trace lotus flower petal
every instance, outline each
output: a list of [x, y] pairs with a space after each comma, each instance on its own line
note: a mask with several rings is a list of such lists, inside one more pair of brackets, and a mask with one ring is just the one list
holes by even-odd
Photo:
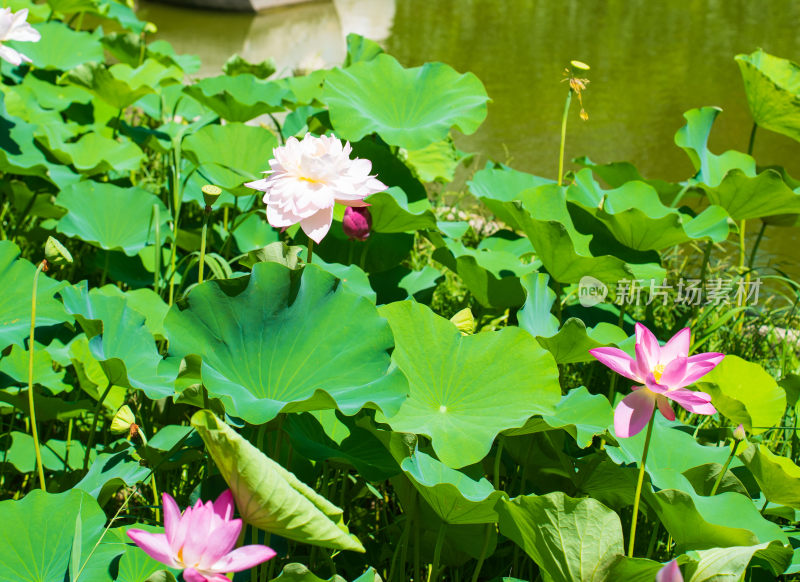
[[614, 417], [614, 425], [616, 435], [623, 438], [627, 438], [638, 434], [648, 423], [654, 411], [656, 395], [647, 389], [642, 388], [633, 392], [625, 397], [616, 407]]

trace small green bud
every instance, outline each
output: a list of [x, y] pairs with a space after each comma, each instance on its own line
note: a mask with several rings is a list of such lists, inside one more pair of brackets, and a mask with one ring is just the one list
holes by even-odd
[[47, 240], [45, 246], [45, 257], [48, 263], [52, 265], [59, 265], [73, 262], [73, 257], [66, 247], [63, 246], [58, 240], [51, 236]]
[[733, 432], [733, 438], [739, 441], [745, 440], [746, 436], [746, 432], [742, 424], [739, 424], [735, 430]]

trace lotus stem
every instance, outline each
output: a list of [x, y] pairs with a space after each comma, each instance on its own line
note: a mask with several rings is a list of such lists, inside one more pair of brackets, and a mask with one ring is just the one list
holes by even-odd
[[754, 264], [758, 249], [762, 240], [767, 224], [766, 222], [762, 221], [761, 226], [752, 250], [748, 263], [748, 270], [752, 270]]
[[500, 473], [500, 468], [502, 453], [504, 446], [504, 438], [501, 433], [498, 437], [497, 452], [494, 460], [493, 475], [493, 484], [495, 489], [499, 491]]
[[488, 548], [490, 538], [491, 530], [493, 524], [486, 524], [484, 538], [481, 551], [480, 557], [473, 573], [472, 582], [478, 582], [481, 569], [485, 559], [486, 552]]
[[752, 153], [754, 148], [755, 138], [758, 126], [754, 121], [751, 131], [749, 139], [747, 154], [752, 156]]
[[713, 496], [715, 495], [722, 480], [732, 460], [735, 455], [739, 445], [741, 441], [737, 440], [734, 440], [734, 443], [730, 453], [711, 490], [709, 496]]
[[306, 261], [307, 265], [312, 263], [313, 254], [314, 242], [310, 237], [308, 240], [307, 255]]
[[436, 582], [438, 579], [438, 573], [442, 549], [445, 538], [447, 524], [443, 521], [438, 532], [437, 538], [434, 550], [434, 555], [432, 564], [428, 574], [428, 582]]
[[634, 554], [635, 538], [638, 516], [638, 512], [645, 470], [645, 466], [651, 439], [653, 427], [655, 419], [655, 404], [653, 410], [650, 420], [648, 424], [644, 446], [642, 456], [642, 460], [639, 471], [635, 493], [633, 510], [630, 533], [628, 557], [633, 558]]
[[563, 179], [563, 165], [565, 150], [565, 144], [567, 124], [568, 114], [572, 97], [573, 91], [570, 87], [566, 98], [564, 112], [562, 117], [561, 134], [558, 174], [558, 185], [561, 186]]
[[95, 439], [96, 428], [103, 402], [109, 393], [113, 385], [110, 381], [108, 385], [100, 397], [95, 408], [93, 420], [83, 461], [83, 469], [88, 471], [89, 458]]
[[201, 241], [199, 261], [199, 265], [198, 284], [203, 283], [204, 277], [207, 232], [208, 224], [211, 212], [211, 206], [206, 205], [204, 210], [203, 227], [202, 225]]
[[[257, 534], [257, 530], [254, 525], [250, 525], [250, 543], [254, 545], [258, 543]], [[251, 568], [251, 582], [258, 582], [258, 577], [259, 567], [260, 566], [256, 565]]]
[[153, 204], [153, 213], [156, 242], [154, 252], [154, 290], [157, 295], [159, 293], [161, 269], [161, 244], [160, 221], [160, 213], [158, 204]]
[[37, 267], [33, 279], [32, 294], [31, 319], [29, 341], [28, 393], [31, 428], [35, 451], [37, 470], [41, 489], [46, 492], [46, 487], [44, 475], [37, 429], [35, 413], [33, 377], [34, 363], [35, 326], [37, 299], [38, 278], [40, 273], [47, 268], [47, 260], [42, 260]]

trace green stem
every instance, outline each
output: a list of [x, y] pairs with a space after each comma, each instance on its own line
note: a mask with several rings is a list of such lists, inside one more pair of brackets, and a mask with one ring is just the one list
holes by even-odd
[[642, 456], [642, 461], [640, 467], [634, 499], [633, 513], [632, 518], [629, 543], [628, 557], [633, 558], [634, 552], [636, 528], [638, 517], [638, 512], [645, 470], [645, 466], [655, 419], [655, 404], [651, 416], [648, 426]]
[[758, 249], [763, 237], [767, 224], [766, 222], [762, 221], [761, 226], [752, 250], [748, 263], [748, 269], [752, 270], [755, 260]]
[[161, 269], [161, 243], [160, 220], [160, 212], [158, 204], [153, 204], [153, 212], [155, 232], [154, 265], [154, 289], [155, 293], [159, 293]]
[[206, 248], [207, 230], [209, 219], [211, 212], [211, 207], [207, 205], [205, 208], [204, 213], [203, 224], [201, 236], [201, 241], [199, 263], [198, 285], [199, 284], [203, 283], [204, 276], [205, 258]]
[[100, 287], [104, 286], [107, 280], [108, 270], [109, 269], [110, 251], [106, 250], [104, 253], [104, 264], [101, 276], [100, 283]]
[[94, 442], [98, 419], [101, 413], [102, 405], [103, 402], [109, 393], [113, 385], [110, 381], [108, 385], [100, 397], [94, 411], [94, 416], [83, 461], [83, 469], [88, 471], [89, 458]]
[[447, 524], [444, 521], [440, 526], [434, 550], [434, 557], [428, 577], [428, 582], [435, 582], [438, 578], [438, 573], [442, 549], [445, 538]]
[[749, 139], [747, 154], [751, 156], [754, 148], [755, 139], [757, 128], [758, 128], [757, 123], [754, 122], [751, 131]]
[[310, 237], [308, 240], [307, 255], [306, 261], [307, 265], [312, 263], [313, 254], [314, 242]]
[[497, 452], [494, 460], [493, 477], [493, 484], [495, 489], [499, 491], [500, 472], [500, 468], [502, 453], [504, 446], [504, 438], [501, 433], [498, 437]]
[[561, 186], [563, 178], [563, 167], [565, 148], [565, 144], [567, 124], [568, 114], [571, 102], [573, 92], [571, 88], [568, 92], [565, 104], [564, 112], [562, 117], [560, 150], [559, 157], [558, 180], [558, 185]]
[[46, 491], [45, 481], [42, 462], [36, 422], [34, 401], [33, 382], [35, 331], [35, 326], [37, 299], [38, 278], [42, 270], [46, 268], [47, 264], [47, 260], [42, 260], [37, 267], [33, 279], [30, 333], [29, 340], [28, 396], [32, 435], [34, 444], [37, 468], [41, 490]]
[[740, 442], [736, 439], [730, 453], [710, 492], [709, 496], [714, 496], [732, 460], [735, 455]]
[[485, 559], [486, 552], [489, 544], [491, 531], [493, 524], [487, 524], [485, 528], [485, 533], [482, 547], [480, 557], [473, 573], [472, 582], [478, 582], [480, 572], [482, 568], [483, 563]]
[[[250, 543], [254, 545], [258, 543], [257, 535], [257, 531], [254, 526], [250, 525]], [[258, 582], [258, 572], [259, 568], [257, 564], [251, 568], [251, 582]]]

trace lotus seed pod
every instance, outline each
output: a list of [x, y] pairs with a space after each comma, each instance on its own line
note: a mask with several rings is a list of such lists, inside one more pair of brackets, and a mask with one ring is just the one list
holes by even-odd
[[201, 189], [203, 196], [205, 204], [210, 207], [217, 201], [222, 192], [221, 188], [215, 185], [204, 185]]
[[66, 247], [53, 237], [51, 235], [47, 240], [45, 246], [45, 257], [48, 263], [52, 265], [58, 265], [73, 262], [73, 257]]
[[135, 424], [135, 416], [128, 405], [123, 405], [115, 414], [112, 420], [111, 427], [111, 431], [118, 434], [131, 432], [130, 431], [131, 426]]

